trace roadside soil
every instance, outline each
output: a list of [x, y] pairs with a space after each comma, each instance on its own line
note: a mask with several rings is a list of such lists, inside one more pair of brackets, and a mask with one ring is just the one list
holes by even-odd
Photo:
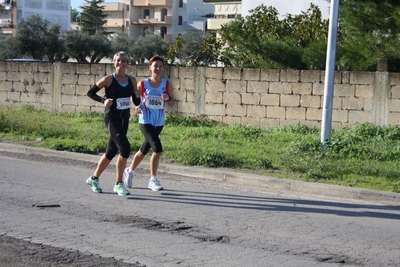
[[107, 266], [126, 267], [144, 267], [143, 265], [137, 264], [130, 264], [110, 258], [104, 258], [94, 255], [88, 255], [75, 251], [71, 251], [40, 244], [36, 244], [26, 241], [6, 236], [0, 236], [0, 265], [3, 267], [46, 267], [50, 266], [55, 267], [103, 267]]

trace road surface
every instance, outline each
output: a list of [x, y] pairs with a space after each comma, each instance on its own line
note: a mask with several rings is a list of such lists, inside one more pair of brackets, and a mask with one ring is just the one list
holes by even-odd
[[[98, 156], [66, 154], [62, 156], [43, 153], [25, 153], [0, 150], [0, 266], [212, 266], [297, 266], [400, 266], [400, 209], [397, 194], [371, 192], [371, 201], [367, 198], [364, 190], [360, 190], [361, 199], [350, 199], [346, 188], [317, 185], [320, 191], [326, 190], [326, 197], [322, 194], [312, 195], [309, 191], [292, 193], [276, 190], [276, 186], [260, 187], [246, 175], [242, 175], [249, 183], [224, 183], [217, 179], [200, 179], [190, 173], [190, 168], [181, 168], [184, 172], [179, 175], [172, 165], [160, 172], [159, 178], [166, 190], [155, 192], [147, 189], [148, 173], [146, 163], [137, 173], [131, 195], [122, 197], [112, 192], [115, 174], [114, 164], [101, 177], [102, 194], [96, 194], [84, 183], [94, 170]], [[339, 192], [333, 197], [330, 191], [342, 189], [345, 198], [341, 201]]]

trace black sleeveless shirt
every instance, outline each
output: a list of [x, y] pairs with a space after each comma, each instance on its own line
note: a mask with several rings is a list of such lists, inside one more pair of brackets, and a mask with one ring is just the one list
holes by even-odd
[[110, 98], [113, 99], [113, 105], [105, 109], [105, 112], [111, 115], [116, 114], [120, 116], [125, 114], [125, 116], [130, 114], [130, 108], [119, 110], [121, 109], [117, 109], [117, 103], [118, 99], [129, 98], [133, 97], [132, 98], [133, 101], [136, 106], [140, 103], [140, 99], [137, 99], [134, 93], [133, 92], [133, 84], [130, 77], [127, 75], [128, 79], [128, 83], [126, 86], [122, 86], [116, 79], [113, 74], [112, 78], [112, 82], [109, 87], [105, 88], [105, 94], [106, 98]]

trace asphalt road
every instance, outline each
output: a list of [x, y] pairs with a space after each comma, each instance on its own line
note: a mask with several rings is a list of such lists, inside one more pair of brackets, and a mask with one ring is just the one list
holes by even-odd
[[162, 164], [159, 177], [165, 189], [157, 193], [147, 189], [148, 175], [148, 166], [145, 162], [138, 171], [130, 196], [120, 197], [113, 193], [114, 169], [113, 164], [100, 179], [104, 194], [94, 194], [84, 181], [91, 175], [99, 156], [93, 156], [31, 148], [0, 143], [0, 266], [223, 266], [400, 266], [400, 207], [399, 194], [291, 181], [236, 173], [225, 170], [214, 170]]

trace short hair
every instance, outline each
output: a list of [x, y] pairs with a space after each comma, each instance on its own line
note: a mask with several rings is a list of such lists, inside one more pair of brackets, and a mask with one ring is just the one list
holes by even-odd
[[149, 64], [150, 65], [154, 62], [159, 60], [160, 61], [164, 64], [162, 65], [165, 65], [165, 63], [164, 59], [160, 56], [156, 55], [157, 56], [153, 56], [151, 59], [150, 57]]
[[116, 53], [113, 57], [113, 62], [115, 61], [118, 56], [120, 56], [126, 59], [129, 65], [130, 61], [130, 57], [127, 52], [123, 51], [120, 51]]

